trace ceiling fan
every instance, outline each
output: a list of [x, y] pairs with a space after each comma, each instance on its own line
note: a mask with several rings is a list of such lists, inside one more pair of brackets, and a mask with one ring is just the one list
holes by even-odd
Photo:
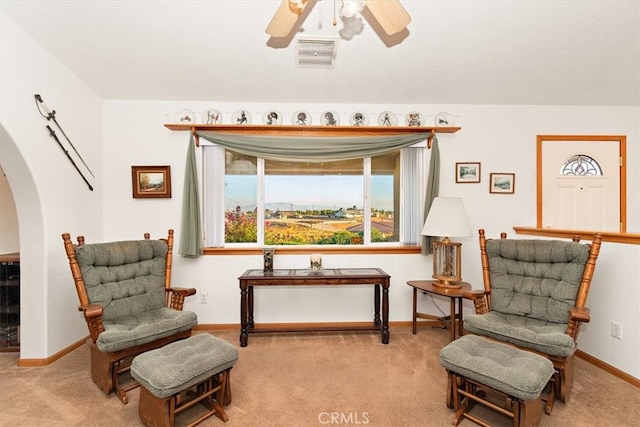
[[[366, 6], [373, 17], [377, 20], [384, 32], [388, 35], [393, 35], [403, 30], [410, 23], [411, 18], [402, 5], [399, 0], [363, 0], [359, 1], [347, 0], [341, 0], [343, 9], [353, 7], [360, 11]], [[266, 29], [266, 33], [275, 38], [287, 37], [295, 27], [303, 11], [313, 6], [317, 2], [312, 0], [283, 0]]]

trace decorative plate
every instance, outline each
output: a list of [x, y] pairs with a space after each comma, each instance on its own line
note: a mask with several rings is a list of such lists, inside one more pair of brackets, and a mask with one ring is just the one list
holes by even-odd
[[439, 112], [435, 117], [435, 126], [441, 126], [446, 127], [453, 126], [454, 122], [453, 116], [450, 114], [446, 112]]
[[233, 113], [231, 121], [232, 124], [245, 125], [251, 124], [251, 117], [250, 113], [246, 110], [238, 110]]
[[383, 111], [378, 117], [378, 125], [381, 126], [396, 126], [397, 124], [397, 117], [393, 112], [389, 111]]
[[366, 114], [362, 112], [358, 111], [353, 113], [350, 117], [350, 124], [353, 126], [367, 126], [368, 124], [368, 118]]
[[310, 113], [306, 111], [300, 110], [299, 110], [292, 115], [292, 124], [297, 125], [305, 126], [307, 125], [311, 125], [312, 121], [312, 118]]
[[410, 112], [406, 115], [405, 120], [406, 126], [411, 126], [416, 127], [425, 125], [424, 116], [418, 112], [414, 111], [413, 111], [411, 112]]
[[222, 122], [222, 115], [218, 110], [214, 109], [208, 109], [202, 113], [202, 124], [221, 124]]
[[329, 110], [330, 111], [326, 111], [321, 115], [320, 120], [322, 125], [329, 126], [338, 126], [340, 123], [340, 118], [337, 112]]
[[179, 111], [178, 111], [175, 116], [175, 123], [182, 124], [195, 124], [196, 120], [195, 119], [195, 114], [192, 110], [188, 109], [183, 109]]
[[270, 110], [266, 112], [265, 112], [263, 116], [263, 123], [267, 125], [281, 125], [283, 120], [282, 115], [279, 111], [275, 110]]

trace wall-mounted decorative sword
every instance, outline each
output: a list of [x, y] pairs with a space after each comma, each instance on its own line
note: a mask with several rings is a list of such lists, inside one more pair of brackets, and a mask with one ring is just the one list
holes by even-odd
[[67, 150], [66, 150], [53, 129], [48, 125], [46, 126], [50, 133], [50, 136], [55, 140], [66, 155], [69, 160], [75, 168], [87, 185], [90, 190], [93, 191], [93, 188], [86, 178], [82, 173]]
[[[52, 120], [63, 135], [78, 157], [84, 165], [90, 174], [95, 177], [95, 176], [90, 169], [79, 153], [74, 145], [61, 127], [56, 118], [56, 111], [49, 109], [39, 94], [34, 95], [38, 109], [43, 116], [48, 120]], [[43, 109], [46, 115], [41, 113]], [[40, 106], [43, 106], [41, 111]]]

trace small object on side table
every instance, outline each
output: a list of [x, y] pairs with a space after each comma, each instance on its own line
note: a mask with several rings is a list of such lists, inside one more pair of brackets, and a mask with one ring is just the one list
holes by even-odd
[[275, 250], [275, 248], [263, 248], [263, 271], [266, 272], [273, 272], [273, 261]]
[[320, 254], [311, 254], [310, 259], [310, 267], [312, 271], [319, 271], [322, 267], [322, 255]]

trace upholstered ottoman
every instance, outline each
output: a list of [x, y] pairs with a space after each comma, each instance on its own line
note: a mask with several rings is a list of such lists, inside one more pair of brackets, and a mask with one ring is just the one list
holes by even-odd
[[189, 426], [195, 425], [214, 414], [225, 423], [228, 419], [223, 407], [228, 405], [231, 399], [229, 375], [231, 369], [238, 359], [238, 351], [234, 346], [223, 340], [209, 334], [203, 333], [191, 337], [139, 355], [133, 359], [131, 366], [131, 375], [140, 383], [139, 416], [145, 425], [173, 427], [177, 415], [198, 403], [204, 405], [208, 411], [190, 422]]
[[[457, 426], [465, 417], [483, 426], [482, 421], [468, 412], [477, 402], [512, 418], [514, 427], [521, 426], [534, 426], [539, 423], [542, 410], [542, 399], [541, 394], [555, 371], [552, 362], [545, 357], [479, 336], [467, 335], [452, 342], [440, 351], [440, 364], [447, 369], [449, 386], [447, 406], [455, 408], [456, 412], [452, 423]], [[489, 396], [506, 398], [504, 405], [499, 405], [489, 400]], [[454, 399], [451, 405], [450, 398]]]

